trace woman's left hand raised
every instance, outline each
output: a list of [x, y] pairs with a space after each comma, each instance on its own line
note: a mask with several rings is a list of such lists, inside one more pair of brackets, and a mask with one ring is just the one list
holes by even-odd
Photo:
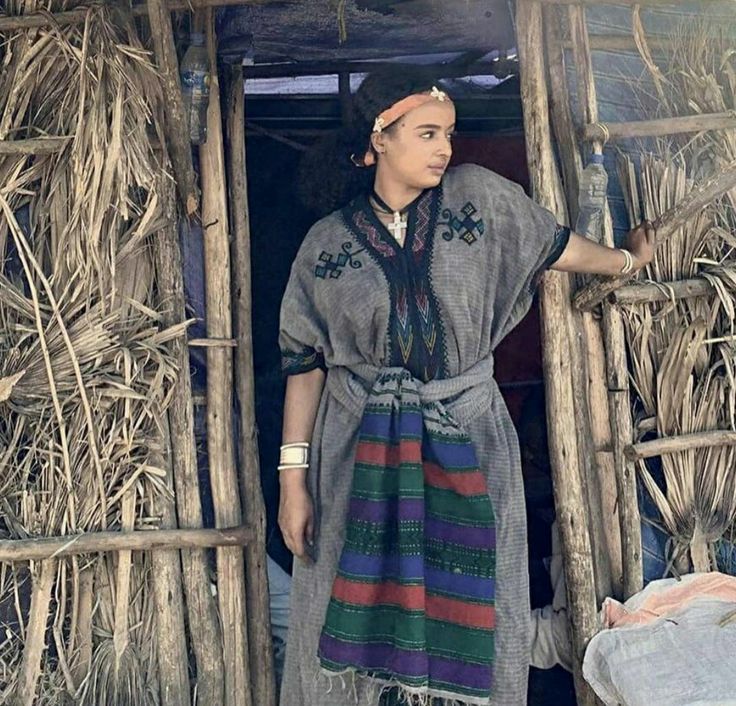
[[643, 221], [640, 225], [630, 231], [627, 235], [625, 248], [628, 249], [634, 258], [635, 269], [638, 270], [646, 266], [653, 260], [656, 244], [656, 229], [650, 221]]

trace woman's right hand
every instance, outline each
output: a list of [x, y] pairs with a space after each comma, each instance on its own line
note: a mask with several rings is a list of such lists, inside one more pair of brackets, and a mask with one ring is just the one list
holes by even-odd
[[303, 470], [292, 469], [281, 472], [280, 481], [280, 499], [278, 519], [278, 523], [283, 535], [286, 545], [295, 556], [301, 559], [308, 558], [307, 545], [311, 546], [313, 540], [314, 522], [313, 503], [307, 490]]

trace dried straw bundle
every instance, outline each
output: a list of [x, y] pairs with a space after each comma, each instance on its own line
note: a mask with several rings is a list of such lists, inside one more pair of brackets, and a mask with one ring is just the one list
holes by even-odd
[[[653, 282], [665, 283], [693, 277], [704, 277], [714, 285], [715, 295], [630, 306], [624, 310], [633, 382], [638, 396], [640, 437], [653, 430], [661, 437], [721, 429], [736, 429], [736, 343], [734, 325], [736, 317], [736, 193], [699, 213], [660, 247], [645, 276]], [[680, 565], [687, 565], [687, 550], [695, 570], [706, 571], [714, 567], [713, 544], [730, 531], [736, 517], [736, 449], [728, 447], [690, 449], [660, 457], [665, 484], [664, 492], [656, 483], [645, 461], [638, 461], [642, 478], [675, 542], [674, 557]], [[675, 115], [736, 109], [736, 49], [729, 47], [728, 34], [704, 24], [684, 28], [666, 67], [654, 65], [640, 24], [635, 23], [638, 44], [653, 77], [661, 115]], [[619, 171], [632, 223], [657, 217], [683, 198], [692, 189], [693, 179], [705, 178], [736, 157], [736, 130], [659, 140], [649, 154], [641, 156], [638, 184], [632, 160], [622, 155]]]
[[[66, 146], [54, 154], [0, 158], [0, 536], [15, 538], [156, 525], [168, 491], [162, 479], [163, 433], [160, 424], [176, 369], [168, 349], [169, 341], [184, 334], [184, 325], [161, 330], [150, 244], [162, 224], [161, 191], [162, 162], [152, 148], [149, 133], [160, 134], [161, 94], [159, 80], [129, 21], [106, 6], [90, 7], [85, 25], [20, 32], [6, 38], [0, 50], [0, 140], [69, 136]], [[148, 559], [122, 551], [117, 556], [51, 559], [32, 565], [30, 573], [19, 567], [0, 566], [0, 704], [9, 697], [22, 704], [59, 704], [70, 698], [81, 704], [158, 704], [154, 615]], [[8, 14], [36, 9], [36, 2], [6, 2]], [[63, 10], [79, 2], [44, 3], [44, 9]]]

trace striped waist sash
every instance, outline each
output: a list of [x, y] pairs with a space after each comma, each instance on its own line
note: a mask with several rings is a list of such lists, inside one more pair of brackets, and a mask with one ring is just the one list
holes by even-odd
[[319, 644], [319, 657], [323, 671], [331, 675], [353, 671], [386, 687], [395, 686], [407, 696], [453, 699], [462, 704], [489, 704], [492, 687], [495, 615], [495, 531], [493, 510], [471, 440], [441, 402], [421, 399], [418, 382], [407, 371], [394, 369], [379, 372], [365, 402], [356, 453], [345, 540]]

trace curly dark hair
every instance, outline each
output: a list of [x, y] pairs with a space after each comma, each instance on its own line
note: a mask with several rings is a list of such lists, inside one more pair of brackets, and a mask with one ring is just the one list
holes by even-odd
[[372, 73], [364, 80], [353, 98], [353, 113], [351, 126], [340, 129], [319, 140], [301, 159], [298, 175], [298, 196], [308, 209], [321, 217], [344, 205], [360, 193], [371, 189], [376, 167], [357, 168], [351, 160], [351, 155], [361, 158], [370, 145], [370, 136], [375, 119], [381, 112], [408, 95], [428, 91], [439, 82], [432, 67], [397, 64], [395, 68], [382, 69]]

